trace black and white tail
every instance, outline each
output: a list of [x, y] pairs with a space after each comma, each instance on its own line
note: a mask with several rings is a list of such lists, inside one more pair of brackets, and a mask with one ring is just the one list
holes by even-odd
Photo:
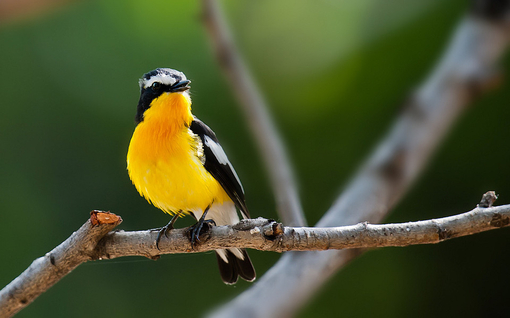
[[[222, 249], [216, 250], [216, 254], [220, 273], [223, 281], [227, 284], [234, 284], [238, 281], [238, 277], [250, 282], [255, 280], [256, 276], [255, 270], [246, 250], [239, 248], [232, 248], [228, 249]], [[240, 220], [236, 210], [235, 203], [228, 201], [221, 204], [213, 203], [208, 211], [206, 218], [214, 221], [217, 226], [226, 225], [237, 224]], [[201, 210], [192, 211], [197, 220], [203, 215]]]
[[[220, 274], [222, 279], [224, 283], [229, 284], [235, 284], [240, 276], [244, 280], [251, 282], [255, 280], [256, 276], [255, 270], [249, 257], [245, 249], [238, 249], [237, 250], [243, 257], [242, 259], [237, 256], [230, 250], [218, 250], [216, 253]], [[224, 261], [226, 257], [227, 262]]]

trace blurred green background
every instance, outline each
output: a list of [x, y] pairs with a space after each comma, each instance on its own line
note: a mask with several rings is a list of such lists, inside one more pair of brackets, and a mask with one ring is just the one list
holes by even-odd
[[[210, 125], [216, 132], [242, 180], [253, 217], [277, 218], [273, 197], [256, 148], [232, 94], [212, 54], [200, 16], [200, 1], [171, 1], [100, 0], [68, 3], [39, 13], [0, 23], [0, 220], [0, 286], [6, 285], [35, 259], [54, 248], [85, 222], [91, 209], [110, 210], [125, 219], [119, 228], [132, 231], [165, 225], [170, 218], [146, 202], [132, 186], [125, 169], [125, 156], [134, 125], [134, 117], [139, 91], [137, 80], [144, 73], [158, 67], [171, 67], [184, 72], [192, 82], [193, 113]], [[236, 40], [266, 96], [288, 147], [297, 175], [308, 223], [316, 223], [371, 149], [388, 129], [402, 102], [430, 71], [468, 5], [466, 1], [417, 0], [308, 1], [302, 0], [270, 1], [223, 1]], [[509, 230], [503, 229], [434, 245], [378, 249], [364, 254], [333, 278], [299, 316], [303, 317], [485, 317], [503, 315], [509, 308], [508, 246]], [[19, 313], [17, 317], [97, 317], [198, 316], [250, 287], [245, 281], [226, 287], [220, 280], [213, 253], [164, 256], [157, 262], [137, 257], [85, 263]], [[510, 150], [506, 143], [510, 134], [509, 83], [505, 83], [497, 90], [476, 101], [458, 121], [424, 173], [386, 221], [401, 222], [451, 215], [473, 209], [485, 191], [494, 190], [501, 195], [498, 204], [510, 203]], [[260, 277], [280, 256], [275, 253], [249, 251]], [[503, 60], [503, 69], [509, 70], [509, 59]], [[178, 225], [191, 224], [191, 220], [182, 221]]]

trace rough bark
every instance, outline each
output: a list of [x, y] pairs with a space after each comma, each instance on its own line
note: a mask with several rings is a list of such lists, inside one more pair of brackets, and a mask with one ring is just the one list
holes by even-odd
[[284, 227], [281, 223], [261, 218], [242, 221], [236, 225], [212, 227], [200, 237], [201, 241], [199, 245], [191, 248], [188, 229], [176, 229], [169, 232], [167, 237], [163, 237], [157, 249], [155, 243], [158, 232], [149, 230], [128, 232], [122, 231], [108, 232], [123, 220], [116, 215], [106, 212], [93, 211], [90, 219], [64, 242], [45, 255], [37, 259], [18, 277], [0, 291], [0, 317], [10, 317], [29, 304], [41, 294], [82, 263], [93, 260], [101, 260], [127, 256], [143, 256], [157, 260], [162, 254], [193, 253], [232, 247], [238, 247], [277, 252], [291, 251], [319, 251], [339, 249], [368, 248], [438, 243], [444, 240], [508, 226], [510, 222], [510, 205], [490, 207], [491, 202], [483, 201], [480, 205], [470, 212], [438, 219], [406, 223], [373, 225], [366, 222], [348, 226], [324, 228], [304, 227]]

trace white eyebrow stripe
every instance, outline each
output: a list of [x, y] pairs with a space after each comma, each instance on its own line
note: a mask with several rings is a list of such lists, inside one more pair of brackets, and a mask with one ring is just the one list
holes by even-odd
[[145, 88], [149, 87], [155, 82], [159, 82], [163, 84], [164, 85], [169, 85], [171, 86], [178, 82], [177, 81], [174, 77], [164, 74], [158, 74], [146, 80], [144, 78], [143, 83], [143, 88]]

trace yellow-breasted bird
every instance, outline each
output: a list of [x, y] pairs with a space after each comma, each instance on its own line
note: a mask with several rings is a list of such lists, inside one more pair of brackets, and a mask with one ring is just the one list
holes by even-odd
[[[177, 217], [190, 214], [197, 220], [197, 224], [191, 227], [191, 243], [195, 244], [204, 223], [209, 222], [219, 225], [235, 224], [239, 222], [236, 206], [244, 218], [249, 218], [249, 212], [246, 205], [244, 191], [240, 181], [213, 131], [191, 113], [191, 100], [188, 92], [190, 82], [182, 72], [167, 68], [159, 68], [143, 75], [139, 82], [141, 93], [135, 119], [137, 124], [130, 143], [127, 156], [127, 168], [131, 179], [139, 193], [155, 206], [174, 217], [159, 233], [157, 243], [163, 233], [172, 228]], [[246, 251], [237, 247], [226, 250], [215, 250], [222, 279], [227, 284], [235, 284], [239, 276], [248, 281], [253, 281], [256, 276], [255, 271]]]

